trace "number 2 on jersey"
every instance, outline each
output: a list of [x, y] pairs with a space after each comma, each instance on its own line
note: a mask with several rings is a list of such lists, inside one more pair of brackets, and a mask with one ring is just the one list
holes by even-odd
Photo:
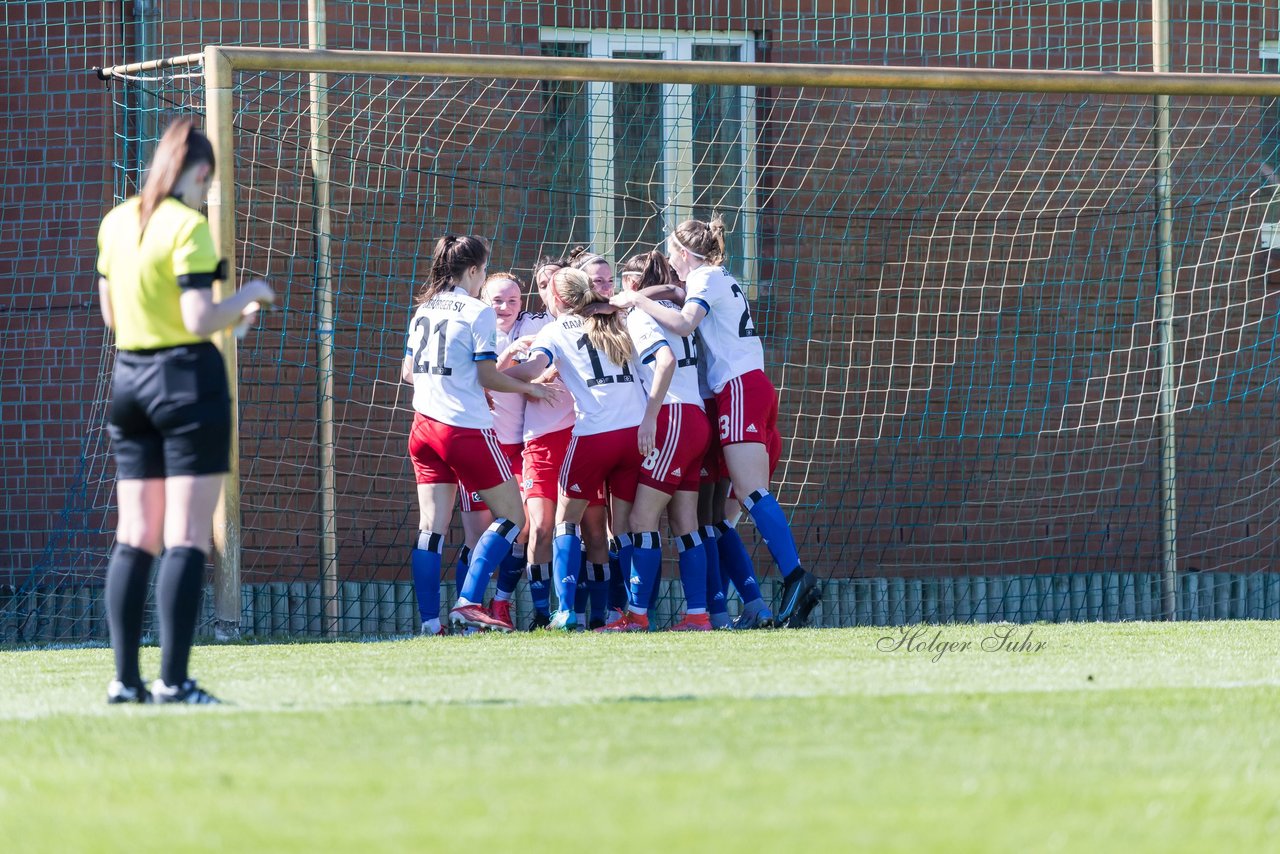
[[735, 296], [742, 298], [744, 305], [743, 312], [740, 319], [738, 333], [740, 338], [753, 337], [757, 335], [751, 316], [750, 307], [745, 297], [738, 285], [735, 283], [730, 287]]
[[[448, 320], [441, 320], [433, 328], [428, 317], [420, 317], [416, 320], [415, 327], [422, 330], [422, 337], [413, 358], [413, 372], [418, 373], [429, 373], [442, 376], [450, 376], [453, 370], [446, 365], [447, 343], [445, 332], [448, 325]], [[437, 362], [434, 366], [429, 361], [422, 358], [430, 339], [434, 335], [438, 335]]]

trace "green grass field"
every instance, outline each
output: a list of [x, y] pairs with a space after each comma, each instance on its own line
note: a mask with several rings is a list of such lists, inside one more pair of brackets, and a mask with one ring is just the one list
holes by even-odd
[[[108, 707], [102, 700], [112, 661], [108, 649], [0, 652], [0, 847], [5, 851], [181, 850], [326, 851], [754, 850], [1031, 851], [1105, 850], [1262, 851], [1280, 848], [1280, 625], [1232, 622], [1205, 624], [1091, 624], [1030, 626], [1041, 651], [983, 651], [991, 625], [929, 628], [908, 652], [895, 629], [620, 636], [487, 636], [358, 644], [243, 645], [196, 648], [192, 668], [208, 688], [236, 704], [220, 708]], [[920, 650], [936, 634], [963, 649]], [[148, 648], [143, 672], [154, 676], [158, 655]]]

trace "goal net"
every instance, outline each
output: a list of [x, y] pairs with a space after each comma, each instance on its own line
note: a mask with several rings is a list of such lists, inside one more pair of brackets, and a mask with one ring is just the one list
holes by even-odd
[[[312, 160], [311, 79], [297, 70], [235, 74], [233, 176], [240, 275], [264, 275], [280, 290], [280, 306], [239, 344], [242, 630], [263, 634], [323, 632], [328, 611], [340, 633], [405, 632], [417, 624], [407, 566], [418, 514], [406, 448], [411, 392], [398, 378], [413, 288], [424, 279], [434, 238], [446, 232], [483, 234], [493, 242], [492, 270], [512, 269], [527, 281], [536, 258], [585, 244], [614, 262], [658, 245], [680, 220], [722, 212], [730, 228], [728, 269], [748, 287], [780, 405], [784, 455], [774, 480], [807, 566], [827, 582], [822, 625], [928, 621], [1158, 618], [1171, 580], [1179, 617], [1280, 616], [1275, 509], [1280, 500], [1277, 417], [1276, 166], [1280, 113], [1271, 99], [1180, 96], [1171, 105], [1166, 172], [1150, 95], [971, 92], [686, 82], [610, 82], [606, 60], [596, 80], [507, 79], [396, 73], [326, 75], [333, 368], [327, 377], [317, 348], [327, 334], [317, 293], [318, 194]], [[142, 89], [165, 116], [206, 110], [206, 82], [198, 66], [141, 72], [118, 81], [116, 94]], [[91, 425], [87, 462], [95, 502], [109, 502], [112, 468], [102, 422]], [[332, 400], [334, 508], [322, 502], [321, 402]], [[741, 527], [763, 581], [777, 575], [747, 516]], [[336, 536], [336, 587], [321, 585], [323, 532]], [[1169, 182], [1173, 229], [1162, 237], [1159, 186]]]

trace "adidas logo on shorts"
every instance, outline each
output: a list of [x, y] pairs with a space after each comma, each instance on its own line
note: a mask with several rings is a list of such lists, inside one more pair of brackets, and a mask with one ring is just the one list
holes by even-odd
[[575, 484], [574, 484], [570, 487], [569, 491], [574, 492], [581, 492], [579, 485]]
[[670, 474], [674, 477], [678, 477], [682, 476], [682, 472], [680, 468], [675, 468], [677, 469], [672, 470]]
[[757, 427], [753, 424], [749, 424], [746, 429], [746, 432], [751, 433], [758, 433]]

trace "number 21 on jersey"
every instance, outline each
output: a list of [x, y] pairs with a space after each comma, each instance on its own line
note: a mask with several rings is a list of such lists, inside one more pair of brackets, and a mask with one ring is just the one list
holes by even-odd
[[[423, 333], [413, 357], [413, 373], [428, 373], [443, 376], [450, 376], [453, 370], [446, 365], [447, 347], [447, 331], [449, 323], [447, 319], [441, 320], [432, 327], [430, 317], [418, 317], [414, 326]], [[428, 345], [430, 340], [435, 335], [438, 339], [436, 354], [436, 362], [433, 366], [429, 359]]]

